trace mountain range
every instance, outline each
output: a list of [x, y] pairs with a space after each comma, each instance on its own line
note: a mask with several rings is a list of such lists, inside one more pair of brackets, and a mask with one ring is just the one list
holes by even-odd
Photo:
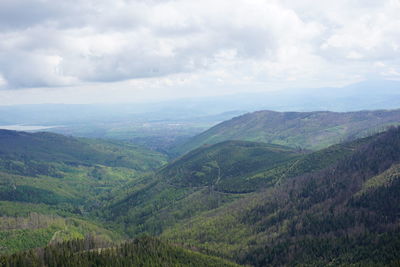
[[71, 262], [71, 266], [93, 266], [95, 261], [106, 266], [112, 262], [150, 266], [168, 264], [172, 266], [232, 266], [239, 265], [262, 266], [364, 266], [395, 265], [400, 263], [400, 194], [400, 113], [399, 109], [340, 113], [332, 112], [284, 112], [260, 111], [246, 114], [221, 123], [175, 147], [168, 155], [128, 142], [70, 137], [48, 132], [31, 133], [5, 130], [0, 130], [0, 266], [11, 266], [28, 263], [32, 266], [55, 265], [61, 259]]

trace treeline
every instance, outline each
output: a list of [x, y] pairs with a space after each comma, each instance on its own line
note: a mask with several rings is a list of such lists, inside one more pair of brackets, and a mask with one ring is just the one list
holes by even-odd
[[38, 267], [85, 267], [108, 266], [117, 267], [140, 266], [237, 266], [237, 265], [221, 259], [204, 255], [175, 246], [151, 237], [143, 237], [132, 241], [117, 245], [105, 242], [92, 236], [89, 236], [84, 239], [77, 239], [57, 244], [47, 246], [47, 247], [14, 254], [10, 256], [0, 256], [0, 267], [21, 267], [25, 266]]

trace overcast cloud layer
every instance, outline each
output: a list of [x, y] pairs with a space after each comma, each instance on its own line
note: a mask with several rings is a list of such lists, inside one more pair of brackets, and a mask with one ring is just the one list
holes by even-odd
[[400, 0], [340, 0], [332, 1], [290, 0], [272, 1], [266, 0], [131, 0], [0, 0], [0, 88], [2, 88], [0, 105], [19, 95], [15, 91], [25, 91], [24, 95], [47, 94], [50, 87], [54, 98], [64, 96], [60, 91], [70, 95], [85, 90], [88, 97], [96, 91], [104, 93], [97, 101], [106, 100], [110, 95], [131, 93], [132, 97], [145, 98], [174, 94], [189, 96], [197, 94], [200, 89], [204, 95], [234, 92], [255, 91], [294, 87], [338, 85], [359, 81], [372, 77], [388, 79], [400, 79]]

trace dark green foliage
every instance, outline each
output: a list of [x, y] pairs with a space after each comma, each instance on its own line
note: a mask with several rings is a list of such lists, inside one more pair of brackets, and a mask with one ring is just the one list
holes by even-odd
[[161, 166], [166, 158], [158, 153], [146, 150], [130, 144], [98, 140], [78, 139], [50, 133], [29, 133], [13, 131], [0, 130], [0, 201], [14, 201], [46, 204], [56, 206], [58, 210], [64, 210], [81, 215], [83, 210], [89, 211], [100, 204], [100, 200], [106, 200], [112, 192], [124, 184], [135, 179], [143, 173]]
[[50, 163], [46, 162], [43, 163], [30, 160], [26, 160], [18, 161], [14, 159], [13, 160], [7, 159], [7, 155], [6, 157], [0, 159], [0, 169], [5, 171], [9, 173], [26, 176], [37, 177], [40, 175], [44, 175], [58, 178], [62, 178], [62, 174], [57, 168], [57, 167]]
[[[247, 224], [254, 225], [258, 232], [266, 232], [277, 224], [287, 223], [287, 232], [283, 232], [278, 240], [276, 240], [274, 246], [268, 245], [274, 251], [269, 254], [268, 258], [260, 259], [252, 263], [257, 265], [270, 264], [283, 264], [276, 261], [280, 258], [289, 257], [291, 253], [296, 254], [291, 261], [295, 261], [312, 263], [319, 260], [321, 264], [327, 263], [333, 260], [344, 263], [359, 263], [365, 261], [369, 263], [389, 263], [399, 257], [397, 253], [400, 239], [397, 225], [400, 221], [399, 212], [400, 199], [399, 194], [399, 179], [395, 179], [391, 184], [374, 189], [357, 197], [353, 197], [361, 188], [362, 184], [368, 179], [383, 172], [393, 165], [400, 162], [400, 128], [394, 129], [377, 136], [370, 142], [361, 147], [350, 156], [340, 162], [335, 166], [319, 173], [304, 176], [286, 184], [282, 189], [275, 192], [275, 200], [269, 199], [244, 214], [242, 218]], [[368, 254], [379, 249], [383, 250], [381, 254]], [[304, 244], [292, 240], [303, 239], [307, 240]], [[373, 244], [369, 244], [366, 240], [374, 239]], [[276, 213], [276, 217], [268, 216], [272, 213]], [[323, 256], [332, 255], [324, 259]], [[250, 251], [248, 255], [255, 253]]]
[[[189, 221], [181, 226], [166, 231], [163, 235], [177, 242], [190, 243], [209, 253], [229, 256], [240, 262], [257, 266], [303, 265], [318, 266], [355, 264], [357, 266], [367, 266], [397, 264], [399, 259], [400, 233], [399, 192], [400, 176], [397, 170], [400, 163], [400, 128], [392, 128], [386, 132], [360, 141], [354, 146], [349, 144], [345, 145], [354, 149], [343, 159], [323, 170], [313, 172], [288, 179], [274, 188], [269, 188], [264, 191], [234, 202], [208, 214]], [[369, 187], [364, 186], [368, 183]]]
[[115, 267], [136, 266], [221, 266], [239, 266], [235, 264], [222, 259], [205, 255], [187, 250], [150, 237], [144, 237], [125, 243], [118, 245], [114, 245], [101, 242], [92, 237], [80, 240], [73, 240], [63, 243], [53, 245], [34, 251], [30, 251], [9, 256], [0, 257], [0, 266], [4, 267], [25, 266], [43, 266], [56, 267], [63, 266], [74, 267], [111, 266]]
[[14, 252], [27, 250], [39, 247], [46, 246], [51, 239], [55, 232], [62, 230], [62, 228], [56, 225], [52, 225], [48, 227], [36, 228], [31, 227], [27, 229], [14, 229], [3, 231], [5, 230], [0, 230], [0, 239], [1, 243], [0, 248], [0, 255], [4, 254], [8, 254]]
[[357, 147], [363, 144], [366, 140], [359, 141], [335, 146], [311, 154], [282, 146], [242, 141], [229, 141], [214, 145], [199, 148], [178, 159], [160, 170], [155, 177], [150, 177], [141, 184], [132, 185], [130, 191], [125, 193], [126, 196], [111, 204], [107, 212], [101, 217], [106, 217], [122, 226], [125, 232], [132, 236], [142, 233], [159, 234], [173, 225], [177, 227], [186, 220], [229, 203], [239, 198], [246, 197], [246, 193], [273, 186], [278, 182], [283, 182], [288, 178], [322, 169], [333, 164], [350, 153]]
[[64, 240], [80, 236], [85, 233], [93, 231], [101, 235], [110, 236], [120, 236], [88, 222], [98, 222], [102, 218], [96, 218], [91, 214], [93, 210], [101, 209], [102, 204], [108, 201], [113, 192], [128, 183], [139, 179], [144, 173], [160, 166], [164, 163], [165, 157], [158, 153], [129, 144], [98, 140], [78, 139], [50, 133], [30, 133], [0, 130], [0, 224], [3, 216], [15, 216], [20, 219], [34, 212], [50, 215], [56, 215], [74, 219], [64, 219], [72, 223], [58, 223], [46, 225], [39, 229], [32, 229], [28, 223], [26, 227], [14, 229], [5, 229], [0, 232], [0, 241], [5, 240], [0, 253], [8, 253], [44, 245], [53, 239]]
[[80, 200], [68, 198], [58, 195], [51, 191], [40, 189], [42, 188], [36, 188], [31, 186], [21, 185], [11, 189], [7, 191], [0, 191], [0, 201], [16, 201], [36, 203], [42, 203], [52, 205], [56, 205], [64, 202], [65, 203], [77, 204]]
[[[73, 138], [51, 133], [29, 133], [4, 130], [0, 130], [0, 158], [4, 160], [13, 160], [31, 164], [33, 172], [28, 175], [33, 176], [40, 174], [47, 175], [50, 171], [44, 166], [34, 166], [39, 163], [44, 164], [51, 162], [62, 162], [71, 166], [100, 164], [112, 167], [124, 167], [138, 170], [145, 171], [159, 167], [165, 161], [165, 157], [158, 153], [146, 150], [131, 144], [116, 142]], [[3, 166], [10, 170], [17, 169], [12, 164], [7, 168], [7, 163], [3, 163]], [[22, 169], [19, 174], [27, 174]], [[39, 169], [43, 169], [42, 173]]]
[[0, 216], [0, 255], [14, 253], [23, 250], [46, 246], [46, 244], [60, 242], [71, 239], [82, 238], [88, 234], [95, 235], [97, 239], [106, 240], [108, 241], [121, 239], [119, 235], [104, 228], [92, 222], [85, 220], [71, 217], [67, 218], [54, 215], [48, 215], [36, 213], [31, 213], [27, 216], [19, 216], [12, 217], [4, 216]]
[[339, 113], [335, 112], [287, 112], [259, 111], [243, 115], [221, 123], [202, 133], [194, 137], [182, 145], [177, 147], [175, 150], [182, 154], [198, 147], [204, 144], [213, 144], [228, 140], [242, 140], [262, 142], [277, 144], [293, 147], [299, 147], [316, 150], [347, 140], [351, 140], [384, 130], [389, 125], [399, 125], [400, 110], [384, 111], [366, 111]]
[[[141, 233], [160, 234], [167, 228], [194, 216], [223, 205], [243, 196], [238, 193], [247, 193], [274, 183], [281, 174], [273, 176], [273, 169], [293, 161], [303, 155], [299, 151], [281, 146], [241, 141], [230, 141], [208, 147], [204, 147], [191, 152], [162, 169], [153, 177], [149, 177], [143, 184], [133, 185], [131, 191], [127, 193], [125, 197], [109, 205], [109, 212], [103, 216], [118, 222], [131, 237]], [[265, 179], [248, 179], [253, 175], [270, 169], [270, 175]]]
[[336, 163], [340, 160], [354, 152], [354, 150], [367, 143], [370, 141], [370, 138], [364, 138], [353, 141], [342, 143], [337, 145], [333, 145], [329, 147], [312, 153], [308, 153], [299, 159], [292, 165], [285, 169], [285, 177], [295, 177], [307, 173], [309, 173], [326, 168]]
[[[226, 257], [241, 263], [257, 266], [337, 266], [354, 264], [354, 266], [395, 265], [400, 258], [400, 128], [392, 128], [387, 131], [367, 138], [332, 146], [316, 152], [282, 146], [243, 141], [229, 141], [196, 149], [154, 173], [143, 174], [143, 169], [122, 168], [130, 159], [123, 157], [129, 153], [122, 146], [95, 141], [83, 140], [90, 147], [105, 151], [111, 150], [113, 156], [106, 159], [101, 153], [90, 160], [70, 152], [50, 150], [54, 157], [50, 162], [50, 155], [42, 156], [39, 146], [34, 145], [28, 159], [21, 151], [15, 154], [9, 151], [0, 155], [0, 197], [9, 201], [0, 202], [0, 213], [13, 214], [12, 203], [24, 213], [31, 208], [50, 212], [56, 211], [90, 220], [103, 219], [111, 227], [134, 237], [142, 233], [150, 233], [170, 239], [169, 243], [146, 237], [120, 245], [107, 243], [96, 244], [96, 238], [58, 244], [54, 242], [80, 237], [95, 226], [78, 229], [82, 222], [70, 224], [60, 222], [33, 228], [4, 229], [0, 237], [8, 241], [9, 252], [41, 245], [52, 239], [52, 245], [42, 249], [2, 257], [0, 261], [31, 266], [62, 266], [66, 262], [73, 266], [215, 266], [230, 264], [220, 260], [188, 251], [171, 244], [179, 244], [213, 255]], [[288, 113], [282, 118], [289, 121], [298, 119], [299, 113]], [[12, 234], [26, 238], [27, 248], [19, 244]], [[368, 112], [368, 119], [381, 115]], [[313, 120], [312, 114], [302, 119]], [[115, 153], [121, 156], [119, 164]], [[357, 119], [366, 115], [359, 113]], [[23, 219], [18, 225], [25, 225]], [[74, 156], [75, 160], [65, 159]]]
[[[273, 145], [242, 141], [227, 141], [215, 145], [202, 147], [190, 152], [162, 169], [158, 173], [163, 179], [169, 183], [181, 187], [192, 187], [211, 186], [218, 191], [237, 193], [251, 192], [260, 187], [257, 181], [249, 180], [251, 176], [262, 171], [270, 170], [301, 155], [300, 151], [277, 145]], [[261, 181], [265, 184], [269, 182], [265, 180]]]
[[395, 176], [390, 178], [394, 179], [388, 184], [377, 187], [370, 190], [360, 195], [354, 197], [349, 201], [349, 206], [357, 208], [363, 208], [376, 213], [381, 219], [385, 218], [385, 220], [391, 221], [395, 221], [398, 219], [400, 212], [400, 205], [398, 205], [400, 202], [400, 176], [398, 172]]
[[283, 266], [290, 263], [290, 266], [350, 266], [352, 263], [355, 266], [398, 266], [399, 261], [400, 241], [400, 229], [382, 234], [372, 233], [365, 233], [357, 235], [347, 236], [343, 236], [321, 237], [317, 236], [307, 237], [300, 239], [288, 240], [279, 244], [256, 248], [242, 258], [242, 262], [251, 263], [257, 266]]
[[82, 205], [87, 211], [99, 205], [99, 201], [107, 199], [113, 190], [134, 179], [146, 172], [161, 166], [166, 158], [158, 153], [146, 150], [133, 145], [122, 143], [98, 140], [78, 139], [50, 133], [30, 133], [0, 130], [0, 201], [16, 201], [57, 205], [58, 209], [63, 209], [67, 208], [69, 212], [82, 213]]
[[125, 232], [130, 236], [135, 236], [142, 233], [146, 233], [156, 235], [160, 234], [169, 227], [181, 223], [187, 219], [192, 218], [201, 213], [217, 208], [238, 198], [237, 194], [227, 194], [214, 191], [209, 188], [203, 188], [195, 190], [188, 188], [177, 188], [161, 182], [159, 182], [147, 188], [144, 188], [131, 194], [126, 198], [110, 206], [104, 217], [108, 217], [113, 223], [117, 223], [123, 227]]

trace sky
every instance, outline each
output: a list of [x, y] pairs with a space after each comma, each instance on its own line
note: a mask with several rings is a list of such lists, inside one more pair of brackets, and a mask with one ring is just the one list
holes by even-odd
[[104, 103], [160, 101], [185, 97], [197, 97], [252, 92], [262, 92], [295, 88], [340, 86], [374, 78], [379, 79], [400, 80], [400, 0], [279, 0], [51, 0], [0, 0], [0, 105], [50, 103]]

